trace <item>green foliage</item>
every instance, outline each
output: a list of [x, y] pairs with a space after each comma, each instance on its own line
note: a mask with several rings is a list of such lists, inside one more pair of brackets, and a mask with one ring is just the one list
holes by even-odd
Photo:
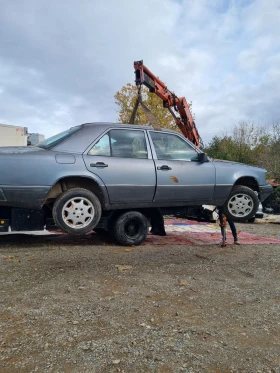
[[264, 208], [272, 208], [274, 213], [280, 213], [280, 187], [276, 187], [278, 188], [274, 188], [273, 193], [262, 203]]
[[204, 150], [213, 158], [217, 159], [221, 159], [244, 163], [266, 168], [270, 178], [280, 176], [280, 122], [274, 123], [271, 127], [265, 128], [258, 126], [251, 122], [242, 122], [232, 128], [230, 135], [226, 134], [219, 136], [215, 136], [206, 147]]

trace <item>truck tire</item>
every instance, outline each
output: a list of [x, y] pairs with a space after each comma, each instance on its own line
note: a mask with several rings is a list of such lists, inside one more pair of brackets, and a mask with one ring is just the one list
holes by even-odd
[[84, 235], [93, 230], [100, 220], [101, 214], [101, 205], [99, 200], [93, 193], [86, 189], [80, 188], [73, 188], [65, 192], [58, 197], [53, 207], [53, 218], [57, 226], [66, 233], [78, 236]]
[[258, 197], [253, 190], [246, 186], [236, 185], [232, 190], [226, 202], [223, 207], [224, 209], [224, 213], [227, 217], [230, 220], [238, 222], [244, 222], [254, 217], [258, 209], [259, 203]]
[[131, 212], [126, 212], [119, 216], [114, 223], [112, 227], [111, 233], [116, 242], [124, 246], [140, 245], [146, 238], [148, 233], [148, 222], [146, 217], [141, 213], [137, 211], [129, 211]]

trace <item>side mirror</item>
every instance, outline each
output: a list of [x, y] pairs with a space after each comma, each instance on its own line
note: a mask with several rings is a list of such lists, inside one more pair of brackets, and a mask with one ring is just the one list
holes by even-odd
[[203, 153], [198, 153], [198, 160], [200, 163], [209, 162], [209, 161], [208, 157], [206, 153], [202, 152]]

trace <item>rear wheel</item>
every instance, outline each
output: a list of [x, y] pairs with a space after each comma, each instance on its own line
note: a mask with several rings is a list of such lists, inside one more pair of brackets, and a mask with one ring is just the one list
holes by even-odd
[[119, 216], [113, 224], [111, 233], [116, 241], [118, 243], [125, 246], [139, 245], [146, 239], [148, 232], [148, 222], [145, 216], [141, 213], [137, 211], [129, 211], [131, 212], [126, 212]]
[[73, 188], [63, 193], [56, 201], [53, 207], [53, 219], [58, 227], [67, 233], [78, 236], [84, 235], [94, 229], [94, 228], [98, 223], [101, 216], [101, 205], [99, 200], [93, 193], [86, 189], [78, 188]]
[[235, 186], [232, 191], [229, 197], [224, 206], [224, 213], [227, 217], [230, 220], [238, 222], [243, 222], [250, 219], [254, 217], [258, 209], [259, 203], [258, 197], [254, 191], [248, 187], [244, 186]]

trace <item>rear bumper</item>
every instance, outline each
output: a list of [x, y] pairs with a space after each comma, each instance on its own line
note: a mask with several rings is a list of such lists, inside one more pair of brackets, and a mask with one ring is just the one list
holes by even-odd
[[273, 189], [273, 187], [269, 184], [262, 186], [259, 187], [260, 191], [259, 199], [261, 203], [262, 202], [272, 193]]

